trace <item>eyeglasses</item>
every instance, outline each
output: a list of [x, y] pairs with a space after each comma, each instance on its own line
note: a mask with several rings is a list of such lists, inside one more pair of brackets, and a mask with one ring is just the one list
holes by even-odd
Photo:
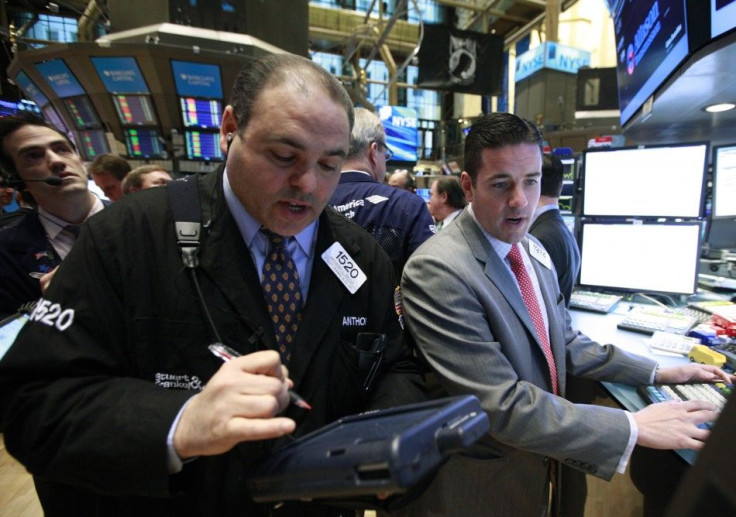
[[392, 158], [394, 154], [392, 150], [383, 142], [379, 141], [374, 142], [379, 146], [383, 147], [385, 150], [385, 160], [388, 161]]

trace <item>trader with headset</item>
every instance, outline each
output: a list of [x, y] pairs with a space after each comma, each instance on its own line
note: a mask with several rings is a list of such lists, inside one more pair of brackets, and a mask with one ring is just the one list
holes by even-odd
[[87, 189], [87, 174], [81, 159], [68, 137], [47, 122], [30, 114], [22, 114], [0, 118], [0, 164], [9, 177], [2, 184], [28, 190], [36, 200], [38, 206], [31, 211], [16, 225], [0, 232], [0, 318], [14, 314], [22, 304], [37, 300], [41, 295], [40, 278], [54, 269], [65, 257], [74, 243], [81, 223], [105, 205]]

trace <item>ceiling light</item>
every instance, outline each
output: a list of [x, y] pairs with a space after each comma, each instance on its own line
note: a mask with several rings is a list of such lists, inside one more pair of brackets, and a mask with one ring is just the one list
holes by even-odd
[[736, 104], [732, 103], [721, 103], [717, 104], [710, 105], [705, 107], [704, 110], [710, 113], [717, 113], [727, 111], [736, 108]]

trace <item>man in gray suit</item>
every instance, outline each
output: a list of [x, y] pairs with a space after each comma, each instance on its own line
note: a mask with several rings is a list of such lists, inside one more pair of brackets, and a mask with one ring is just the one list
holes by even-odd
[[[630, 355], [611, 345], [601, 346], [573, 330], [549, 255], [527, 231], [540, 194], [542, 139], [536, 127], [514, 115], [497, 113], [480, 117], [467, 136], [465, 147], [465, 169], [460, 178], [470, 204], [451, 226], [427, 241], [408, 259], [402, 281], [405, 316], [422, 354], [432, 368], [443, 395], [476, 394], [490, 417], [491, 430], [473, 451], [452, 458], [440, 471], [432, 484], [407, 513], [426, 516], [546, 515], [549, 510], [549, 489], [561, 463], [605, 479], [624, 471], [634, 444], [657, 448], [700, 448], [709, 433], [696, 425], [717, 418], [713, 405], [697, 401], [651, 405], [633, 415], [620, 409], [570, 403], [564, 398], [566, 372], [593, 379], [636, 384], [667, 382], [733, 380], [720, 369], [699, 364], [659, 369], [654, 361]], [[515, 259], [512, 266], [507, 261], [508, 253]]]

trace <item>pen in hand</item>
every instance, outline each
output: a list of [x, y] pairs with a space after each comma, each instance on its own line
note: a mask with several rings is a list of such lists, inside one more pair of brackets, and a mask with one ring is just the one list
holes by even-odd
[[[208, 348], [214, 355], [226, 362], [234, 358], [242, 356], [242, 354], [223, 344], [219, 343], [212, 343]], [[290, 402], [299, 407], [308, 410], [312, 409], [311, 405], [307, 402], [299, 395], [290, 389], [289, 392]]]

